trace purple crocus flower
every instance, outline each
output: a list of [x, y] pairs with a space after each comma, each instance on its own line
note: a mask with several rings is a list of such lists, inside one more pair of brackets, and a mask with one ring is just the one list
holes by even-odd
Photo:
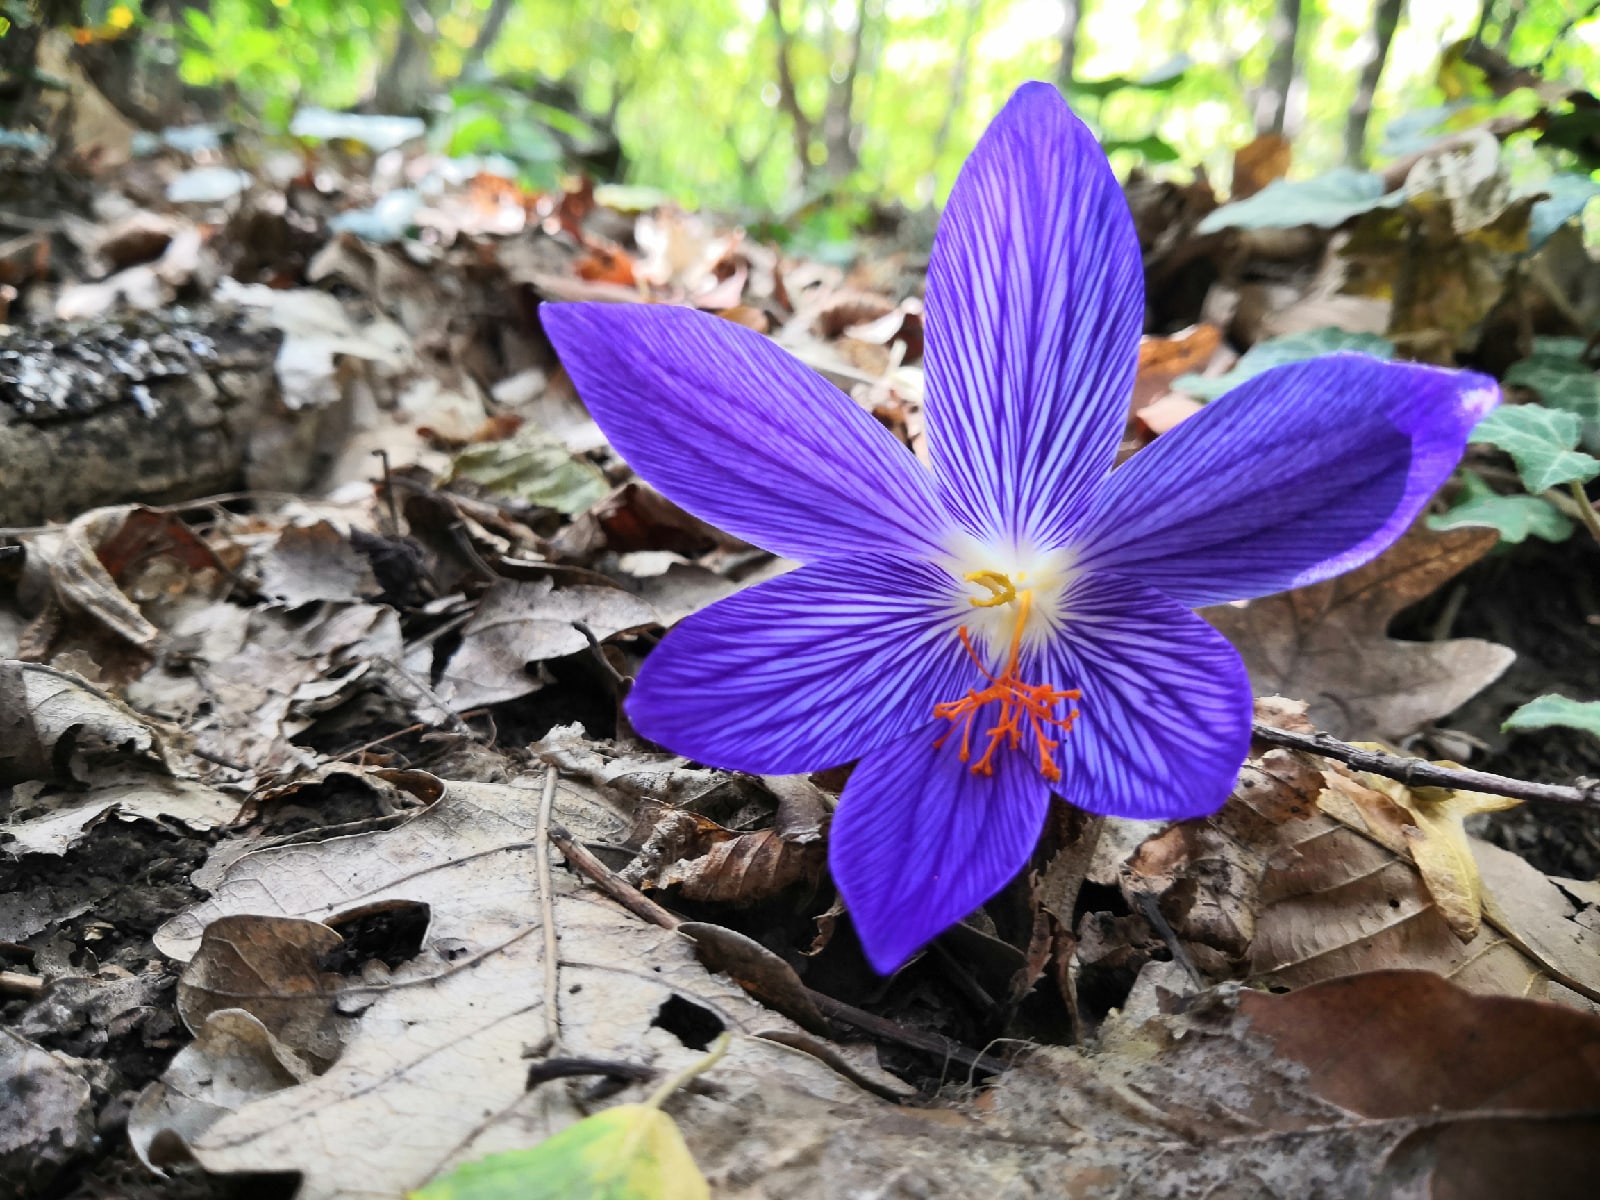
[[830, 830], [830, 866], [872, 965], [885, 972], [1000, 890], [1028, 861], [1053, 791], [1087, 811], [1136, 818], [1194, 818], [1221, 806], [1247, 753], [1253, 703], [1238, 653], [1190, 608], [1322, 581], [1370, 559], [1400, 536], [1458, 460], [1471, 427], [1499, 398], [1487, 377], [1345, 354], [1283, 367], [1253, 378], [1112, 471], [1128, 408], [1144, 311], [1141, 255], [1128, 208], [1097, 142], [1050, 86], [1030, 83], [1018, 91], [986, 133], [959, 176], [934, 243], [926, 291], [927, 470], [860, 407], [755, 332], [686, 308], [574, 304], [544, 307], [544, 324], [594, 418], [642, 478], [700, 517], [803, 566], [690, 615], [646, 658], [627, 708], [637, 730], [672, 750], [713, 766], [762, 773], [806, 773], [857, 760]]

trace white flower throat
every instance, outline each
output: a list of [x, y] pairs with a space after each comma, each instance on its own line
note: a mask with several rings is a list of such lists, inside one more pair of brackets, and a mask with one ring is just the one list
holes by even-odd
[[[941, 748], [958, 727], [961, 731], [960, 761], [971, 764], [973, 774], [992, 776], [996, 754], [1004, 749], [1019, 750], [1030, 733], [1039, 756], [1039, 771], [1052, 784], [1062, 776], [1054, 755], [1062, 740], [1052, 730], [1064, 737], [1080, 714], [1075, 706], [1059, 717], [1061, 702], [1081, 699], [1078, 689], [1062, 689], [1048, 683], [1026, 683], [1020, 675], [1024, 650], [1045, 643], [1060, 629], [1060, 597], [1071, 577], [1069, 556], [1065, 551], [1035, 557], [1026, 568], [1007, 562], [1008, 569], [984, 567], [958, 575], [968, 587], [965, 607], [956, 634], [967, 655], [988, 682], [986, 687], [969, 689], [963, 697], [934, 705], [933, 715], [952, 723], [934, 744]], [[979, 757], [973, 762], [973, 730], [978, 713], [992, 704], [999, 704], [998, 717], [981, 735], [988, 740]], [[981, 639], [983, 654], [974, 643]]]

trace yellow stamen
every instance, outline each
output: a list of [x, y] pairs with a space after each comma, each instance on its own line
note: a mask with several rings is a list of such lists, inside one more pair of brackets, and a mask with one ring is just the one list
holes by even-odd
[[[1041, 775], [1054, 784], [1062, 775], [1052, 753], [1060, 746], [1060, 738], [1048, 737], [1047, 728], [1059, 729], [1063, 735], [1070, 731], [1080, 712], [1075, 706], [1064, 718], [1053, 716], [1055, 706], [1063, 700], [1079, 700], [1082, 693], [1076, 689], [1058, 689], [1048, 684], [1026, 684], [1017, 676], [1021, 644], [1031, 602], [1031, 589], [1017, 594], [1006, 577], [999, 575], [1020, 605], [1005, 666], [999, 678], [990, 673], [974, 650], [968, 629], [963, 625], [957, 633], [966, 652], [990, 684], [982, 689], [970, 689], [961, 699], [935, 704], [932, 715], [952, 722], [952, 728], [935, 742], [935, 748], [942, 747], [958, 721], [962, 723], [961, 762], [971, 761], [971, 732], [977, 713], [987, 704], [998, 702], [1001, 708], [997, 722], [986, 731], [988, 743], [978, 761], [972, 764], [973, 774], [993, 775], [993, 758], [1002, 744], [1019, 750], [1024, 733], [1024, 717], [1038, 744]], [[994, 591], [997, 598], [971, 601], [975, 606], [988, 607], [1007, 602], [986, 578], [999, 573], [981, 572], [966, 577]]]
[[990, 592], [989, 596], [971, 598], [969, 602], [973, 607], [996, 607], [1016, 601], [1018, 597], [1013, 580], [1004, 573], [992, 570], [967, 573], [964, 577], [967, 582], [978, 584]]

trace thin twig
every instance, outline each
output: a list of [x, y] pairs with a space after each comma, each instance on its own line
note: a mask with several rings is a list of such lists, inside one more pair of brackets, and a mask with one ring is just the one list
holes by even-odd
[[46, 981], [41, 977], [8, 971], [0, 971], [0, 995], [10, 995], [30, 998], [38, 996], [44, 989]]
[[588, 623], [582, 620], [573, 620], [571, 625], [585, 637], [593, 657], [606, 677], [618, 703], [626, 698], [634, 681], [632, 677], [621, 674], [605, 655], [604, 648]]
[[699, 1075], [713, 1067], [726, 1053], [731, 1041], [731, 1034], [725, 1030], [718, 1038], [707, 1054], [662, 1082], [644, 1102], [647, 1107], [659, 1109], [669, 1097]]
[[642, 919], [667, 930], [675, 930], [683, 923], [681, 919], [643, 894], [623, 880], [561, 826], [552, 823], [548, 832], [549, 840], [560, 849], [570, 865], [578, 870], [606, 894]]
[[378, 449], [371, 452], [380, 459], [382, 470], [382, 485], [386, 500], [390, 526], [390, 536], [398, 538], [401, 534], [401, 524], [392, 479], [391, 463], [387, 449]]
[[1551, 784], [1520, 780], [1472, 769], [1446, 767], [1420, 759], [1363, 749], [1338, 740], [1323, 731], [1302, 735], [1256, 721], [1253, 726], [1253, 737], [1270, 745], [1306, 752], [1341, 762], [1355, 769], [1398, 780], [1409, 786], [1433, 786], [1505, 796], [1520, 799], [1600, 807], [1600, 782], [1579, 779], [1578, 785]]
[[558, 779], [558, 770], [550, 765], [546, 774], [535, 834], [535, 868], [540, 897], [544, 944], [544, 997], [547, 1051], [553, 1051], [560, 1047], [560, 1030], [558, 976], [559, 962], [550, 865], [551, 812]]
[[[996, 1075], [1008, 1069], [1006, 1062], [978, 1052], [941, 1035], [908, 1028], [805, 987], [808, 997], [825, 1017], [880, 1039], [952, 1061], [969, 1068]], [[606, 894], [643, 919], [664, 929], [677, 930], [683, 923], [682, 919], [649, 899], [610, 869], [560, 826], [551, 824], [548, 837], [566, 856], [568, 863], [588, 878]]]

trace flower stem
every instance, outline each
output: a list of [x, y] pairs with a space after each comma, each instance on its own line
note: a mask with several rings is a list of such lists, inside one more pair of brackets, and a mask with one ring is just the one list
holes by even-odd
[[1598, 543], [1600, 541], [1600, 516], [1588, 498], [1582, 484], [1573, 480], [1568, 485], [1572, 498], [1578, 509], [1578, 515], [1585, 527]]
[[663, 1082], [644, 1103], [647, 1107], [659, 1109], [668, 1097], [695, 1077], [711, 1068], [726, 1053], [732, 1037], [728, 1032], [724, 1032], [713, 1046], [709, 1053]]

